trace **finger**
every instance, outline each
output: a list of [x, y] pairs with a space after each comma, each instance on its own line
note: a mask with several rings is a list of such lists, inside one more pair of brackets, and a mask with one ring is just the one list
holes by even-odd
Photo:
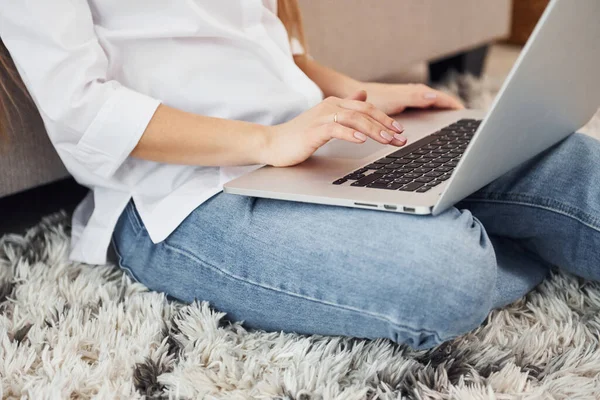
[[448, 94], [431, 88], [425, 85], [419, 85], [418, 89], [413, 92], [410, 106], [424, 108], [431, 107], [451, 109], [464, 109], [463, 105], [459, 100]]
[[[408, 140], [400, 133], [391, 132], [393, 133], [393, 137], [391, 141], [390, 142], [391, 145], [398, 146], [402, 146], [406, 144]], [[371, 120], [374, 123], [378, 125], [380, 129], [385, 130], [386, 130], [386, 127], [378, 121], [369, 116], [365, 114], [366, 118]]]
[[390, 143], [390, 145], [391, 145], [399, 147], [406, 145], [407, 141], [407, 140], [405, 137], [404, 140], [399, 140], [395, 138]]
[[340, 124], [331, 122], [320, 126], [321, 132], [325, 137], [326, 140], [325, 143], [331, 139], [334, 138], [354, 143], [361, 144], [365, 142], [368, 137], [364, 134], [353, 129]]
[[461, 101], [457, 99], [453, 96], [444, 92], [438, 91], [437, 90], [432, 92], [428, 97], [433, 97], [433, 93], [435, 96], [435, 101], [432, 106], [438, 108], [455, 109], [463, 109], [465, 108]]
[[351, 100], [360, 101], [362, 102], [366, 101], [367, 97], [367, 92], [364, 90], [360, 90], [355, 93], [347, 97], [346, 98], [346, 99]]
[[[337, 123], [362, 133], [382, 144], [389, 144], [394, 139], [394, 135], [397, 133], [387, 129], [381, 124], [367, 115], [355, 110], [348, 110], [341, 108], [337, 115]], [[397, 139], [401, 140], [401, 136]]]
[[385, 127], [389, 129], [398, 133], [402, 133], [404, 129], [402, 125], [377, 108], [372, 104], [367, 102], [363, 102], [350, 100], [342, 100], [339, 105], [341, 107], [347, 109], [359, 111], [370, 116], [372, 118], [380, 123]]

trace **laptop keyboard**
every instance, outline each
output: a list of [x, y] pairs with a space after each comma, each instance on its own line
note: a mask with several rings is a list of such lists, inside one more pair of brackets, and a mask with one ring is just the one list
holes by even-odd
[[350, 181], [350, 186], [423, 193], [449, 179], [459, 161], [482, 120], [462, 119], [444, 128], [437, 132], [407, 146], [345, 176], [332, 183], [336, 185], [340, 185]]

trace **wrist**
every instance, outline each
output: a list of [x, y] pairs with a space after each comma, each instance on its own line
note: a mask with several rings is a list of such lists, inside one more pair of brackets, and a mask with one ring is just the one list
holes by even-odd
[[343, 81], [341, 82], [340, 89], [336, 95], [337, 97], [344, 98], [351, 96], [361, 90], [365, 89], [365, 83], [346, 76], [345, 76]]
[[273, 139], [275, 135], [276, 126], [270, 126], [260, 125], [257, 134], [254, 155], [254, 164], [261, 164], [270, 165], [270, 157]]

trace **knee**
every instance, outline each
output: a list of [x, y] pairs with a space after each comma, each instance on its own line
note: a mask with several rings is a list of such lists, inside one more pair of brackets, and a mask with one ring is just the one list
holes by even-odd
[[429, 323], [436, 328], [442, 341], [456, 337], [478, 327], [486, 318], [494, 302], [494, 296], [497, 276], [497, 263], [493, 247], [481, 223], [471, 215], [470, 211], [461, 211], [462, 224], [458, 225], [462, 232], [456, 232], [453, 239], [447, 238], [450, 242], [440, 252], [439, 258], [442, 262], [441, 267], [445, 269], [440, 274], [443, 279], [437, 281], [432, 294], [437, 296], [436, 302], [439, 308], [436, 312], [432, 312], [432, 318]]
[[588, 157], [596, 157], [600, 156], [598, 144], [598, 139], [592, 137], [583, 133], [574, 133], [561, 142], [556, 145], [557, 150], [565, 154], [565, 158], [572, 160], [575, 154], [579, 160], [581, 156]]
[[[596, 139], [581, 133], [575, 133], [540, 155], [536, 157], [516, 170], [515, 173], [521, 173], [524, 168], [535, 170], [539, 180], [551, 182], [556, 186], [560, 185], [561, 188], [568, 188], [573, 186], [573, 179], [575, 175], [578, 179], [591, 176], [591, 172], [596, 170], [588, 168], [591, 165], [597, 165], [600, 160], [600, 142]], [[572, 162], [576, 160], [579, 162]]]
[[438, 303], [442, 312], [433, 313], [430, 324], [436, 327], [441, 340], [445, 341], [454, 338], [477, 328], [487, 317], [495, 301], [497, 264], [492, 245], [486, 246], [458, 246], [457, 251], [450, 265], [448, 273], [444, 275], [446, 282], [441, 282], [437, 290], [441, 292], [445, 288], [449, 291], [447, 295], [441, 296]]
[[[414, 297], [411, 301], [416, 307], [409, 323], [411, 332], [395, 332], [395, 336], [415, 348], [428, 348], [468, 332], [478, 327], [486, 318], [494, 303], [497, 268], [496, 258], [493, 247], [481, 225], [467, 210], [461, 213], [461, 232], [444, 232], [447, 236], [436, 246], [431, 248], [422, 258], [419, 268], [419, 282], [415, 282], [416, 287], [413, 293]], [[405, 335], [401, 339], [398, 335]]]

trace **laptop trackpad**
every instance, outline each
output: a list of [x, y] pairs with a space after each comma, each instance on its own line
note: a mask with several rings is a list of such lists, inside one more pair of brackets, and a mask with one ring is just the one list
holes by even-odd
[[385, 145], [378, 143], [373, 140], [369, 139], [363, 144], [356, 144], [341, 140], [334, 139], [318, 150], [313, 155], [318, 156], [336, 158], [340, 158], [361, 159], [381, 150]]

